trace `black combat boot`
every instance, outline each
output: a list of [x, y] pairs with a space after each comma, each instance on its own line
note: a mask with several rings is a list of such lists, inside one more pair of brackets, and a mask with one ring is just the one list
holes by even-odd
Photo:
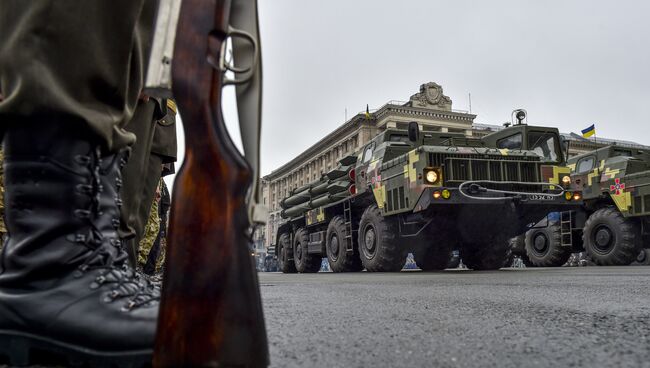
[[8, 129], [4, 139], [5, 157], [5, 195], [7, 228], [10, 234], [0, 258], [0, 356], [5, 355], [12, 366], [42, 363], [43, 357], [53, 358], [60, 365], [140, 367], [151, 362], [158, 309], [159, 291], [133, 271], [120, 244], [116, 230], [119, 225], [119, 195], [121, 154], [103, 155], [98, 145], [88, 142], [89, 133], [67, 125], [47, 124], [26, 124]]

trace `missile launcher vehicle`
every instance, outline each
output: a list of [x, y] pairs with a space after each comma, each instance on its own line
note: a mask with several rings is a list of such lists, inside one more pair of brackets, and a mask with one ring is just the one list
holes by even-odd
[[650, 150], [630, 147], [609, 146], [574, 157], [567, 161], [571, 171], [570, 179], [583, 193], [584, 206], [578, 211], [551, 214], [539, 224], [527, 232], [524, 248], [515, 249], [531, 266], [550, 267], [563, 265], [573, 252], [586, 251], [590, 259], [597, 265], [628, 265], [634, 262], [647, 263], [647, 250], [650, 246]]
[[523, 232], [550, 212], [576, 209], [581, 205], [580, 194], [563, 185], [562, 179], [569, 174], [569, 168], [564, 166], [566, 154], [557, 128], [531, 126], [521, 123], [525, 116], [521, 110], [517, 115], [519, 123], [482, 138], [469, 138], [460, 133], [421, 132], [417, 123], [410, 123], [408, 130], [386, 129], [368, 143], [355, 155], [341, 158], [339, 167], [324, 174], [321, 179], [291, 191], [290, 195], [281, 201], [283, 222], [278, 226], [275, 249], [282, 272], [318, 272], [322, 259], [327, 256], [332, 272], [368, 271], [385, 272], [401, 270], [409, 252], [413, 253], [417, 265], [424, 270], [437, 270], [446, 268], [454, 249], [458, 249], [465, 265], [474, 270], [489, 270], [502, 268], [511, 250], [508, 239]]

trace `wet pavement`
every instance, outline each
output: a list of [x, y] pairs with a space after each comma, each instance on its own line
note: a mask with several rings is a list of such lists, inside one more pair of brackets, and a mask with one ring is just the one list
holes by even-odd
[[301, 274], [259, 273], [269, 336], [272, 367], [615, 367], [650, 367], [650, 267], [625, 267], [595, 267], [543, 269], [525, 268], [485, 272], [454, 270], [431, 273], [408, 271], [391, 274], [354, 273], [348, 274]]

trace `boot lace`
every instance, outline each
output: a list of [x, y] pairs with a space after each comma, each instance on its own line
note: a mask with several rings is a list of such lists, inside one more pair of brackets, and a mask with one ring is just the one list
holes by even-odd
[[76, 216], [87, 220], [88, 225], [86, 233], [76, 233], [74, 241], [92, 250], [91, 254], [86, 257], [84, 263], [80, 265], [75, 273], [76, 278], [90, 271], [100, 270], [94, 281], [89, 285], [92, 290], [105, 286], [111, 289], [105, 293], [102, 300], [108, 304], [122, 299], [126, 301], [121, 310], [126, 312], [131, 311], [139, 307], [148, 306], [160, 299], [160, 291], [148, 280], [137, 273], [128, 263], [128, 256], [121, 246], [119, 239], [106, 239], [97, 226], [96, 219], [101, 215], [100, 208], [100, 202], [102, 190], [100, 169], [102, 163], [100, 150], [97, 149], [87, 156], [79, 156], [77, 162], [87, 167], [92, 174], [91, 185], [84, 185], [80, 192], [91, 199], [88, 208], [78, 209], [74, 212]]

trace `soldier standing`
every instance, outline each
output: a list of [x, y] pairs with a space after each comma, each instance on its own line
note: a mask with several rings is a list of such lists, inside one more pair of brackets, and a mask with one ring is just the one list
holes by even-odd
[[134, 116], [126, 126], [126, 130], [136, 134], [137, 142], [132, 151], [128, 162], [123, 170], [123, 187], [120, 235], [126, 244], [126, 248], [133, 266], [137, 264], [139, 245], [144, 235], [156, 189], [163, 172], [163, 165], [175, 163], [177, 146], [176, 137], [176, 105], [173, 99], [157, 98], [141, 95]]
[[142, 89], [145, 63], [156, 11], [156, 2], [148, 0], [76, 1], [68, 0], [0, 1], [0, 88], [6, 97], [0, 104], [0, 127], [4, 134], [6, 223], [10, 235], [0, 256], [0, 354], [10, 357], [9, 365], [28, 365], [34, 347], [62, 354], [72, 361], [94, 366], [107, 360], [118, 366], [150, 362], [157, 320], [159, 292], [131, 268], [121, 244], [119, 233], [121, 170], [135, 135], [123, 129], [132, 117]]

